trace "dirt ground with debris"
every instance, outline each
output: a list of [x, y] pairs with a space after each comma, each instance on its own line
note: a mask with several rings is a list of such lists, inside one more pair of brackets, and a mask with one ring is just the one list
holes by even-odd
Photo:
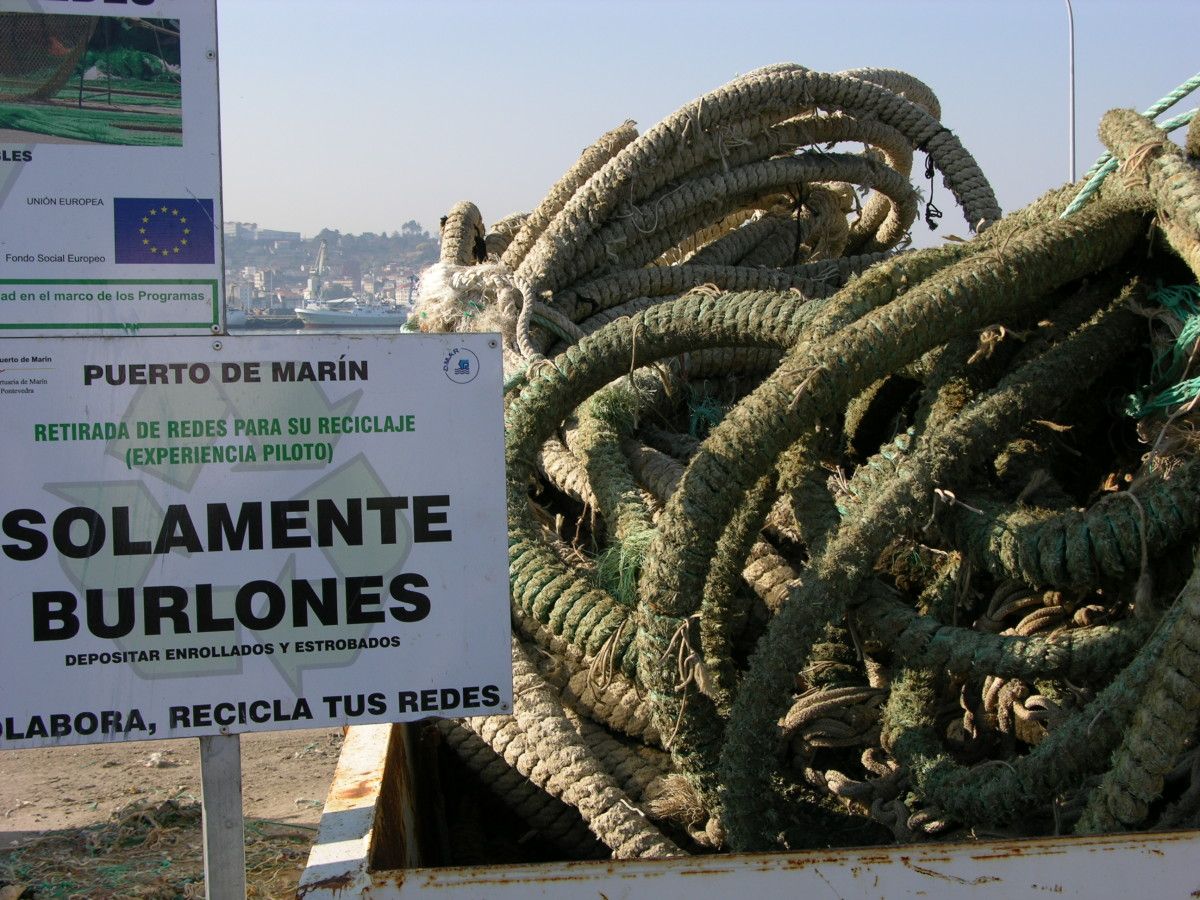
[[[170, 798], [200, 800], [199, 740], [193, 739], [147, 741], [0, 752], [0, 850], [48, 831], [82, 827], [104, 820], [115, 811], [134, 802], [155, 803]], [[268, 732], [242, 736], [243, 805], [246, 817], [317, 826], [342, 742], [341, 729]]]
[[[201, 789], [198, 739], [186, 739], [0, 752], [0, 867], [15, 852], [112, 821], [115, 814], [134, 809], [153, 810], [172, 800], [185, 807], [200, 802]], [[255, 827], [283, 826], [300, 845], [294, 856], [302, 860], [313, 840], [343, 740], [340, 728], [247, 734], [241, 740], [244, 815]], [[201, 839], [197, 821], [195, 839]]]

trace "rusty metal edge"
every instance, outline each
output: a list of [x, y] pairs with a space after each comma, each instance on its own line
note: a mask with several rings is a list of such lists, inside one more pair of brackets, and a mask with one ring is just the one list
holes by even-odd
[[308, 900], [340, 900], [361, 894], [370, 884], [369, 866], [372, 846], [382, 805], [378, 803], [386, 776], [390, 778], [389, 755], [394, 741], [403, 741], [403, 729], [388, 724], [353, 726], [347, 731], [319, 825], [318, 835], [298, 887], [296, 897]]

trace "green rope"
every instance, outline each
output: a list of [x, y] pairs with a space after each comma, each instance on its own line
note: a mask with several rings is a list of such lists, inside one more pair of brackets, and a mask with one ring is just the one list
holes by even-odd
[[1164, 646], [1155, 657], [1146, 688], [1138, 694], [1133, 719], [1112, 759], [1112, 767], [1089, 796], [1087, 806], [1075, 829], [1077, 834], [1089, 834], [1137, 827], [1148, 815], [1151, 804], [1162, 794], [1164, 781], [1200, 719], [1200, 690], [1197, 686], [1196, 676], [1200, 661], [1197, 634], [1200, 629], [1200, 570], [1196, 570], [1174, 603], [1182, 609], [1167, 632]]
[[623, 604], [629, 607], [636, 605], [638, 580], [646, 553], [654, 537], [654, 530], [649, 529], [632, 533], [623, 540], [610, 546], [598, 557], [596, 565], [596, 585], [605, 590]]
[[1127, 415], [1139, 418], [1191, 401], [1200, 393], [1200, 377], [1178, 380], [1186, 370], [1190, 356], [1200, 335], [1200, 286], [1194, 285], [1161, 286], [1149, 296], [1183, 323], [1171, 347], [1155, 359], [1152, 368], [1153, 386], [1128, 397]]
[[[1087, 182], [1060, 217], [1065, 218], [1073, 213], [1090, 200], [1106, 177], [1117, 168], [1119, 162], [1106, 152], [1093, 165], [1085, 175]], [[1186, 81], [1145, 111], [1142, 115], [1152, 120], [1200, 86], [1200, 72]], [[1197, 111], [1193, 110], [1159, 125], [1162, 130], [1169, 132], [1189, 123]]]
[[[1106, 177], [1119, 167], [1119, 161], [1106, 153], [1100, 159], [1094, 167], [1094, 172], [1076, 197], [1060, 217], [1064, 218], [1076, 211], [1093, 197]], [[1158, 126], [1164, 131], [1168, 133], [1190, 123], [1198, 111], [1194, 109], [1171, 119]]]

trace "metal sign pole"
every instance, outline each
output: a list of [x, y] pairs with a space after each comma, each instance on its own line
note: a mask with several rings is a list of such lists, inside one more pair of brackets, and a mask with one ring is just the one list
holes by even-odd
[[204, 867], [207, 899], [212, 900], [244, 900], [246, 893], [244, 826], [242, 801], [240, 737], [236, 734], [199, 737], [200, 747]]

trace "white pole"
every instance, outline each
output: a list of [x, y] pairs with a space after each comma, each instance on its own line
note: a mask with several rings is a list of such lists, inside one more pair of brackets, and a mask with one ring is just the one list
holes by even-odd
[[1069, 71], [1068, 97], [1069, 103], [1068, 134], [1069, 162], [1069, 181], [1073, 183], [1076, 177], [1075, 126], [1075, 48], [1073, 14], [1071, 0], [1065, 0], [1068, 20], [1068, 49]]
[[207, 900], [245, 900], [246, 882], [241, 773], [240, 737], [235, 734], [200, 737], [203, 841], [206, 893]]

